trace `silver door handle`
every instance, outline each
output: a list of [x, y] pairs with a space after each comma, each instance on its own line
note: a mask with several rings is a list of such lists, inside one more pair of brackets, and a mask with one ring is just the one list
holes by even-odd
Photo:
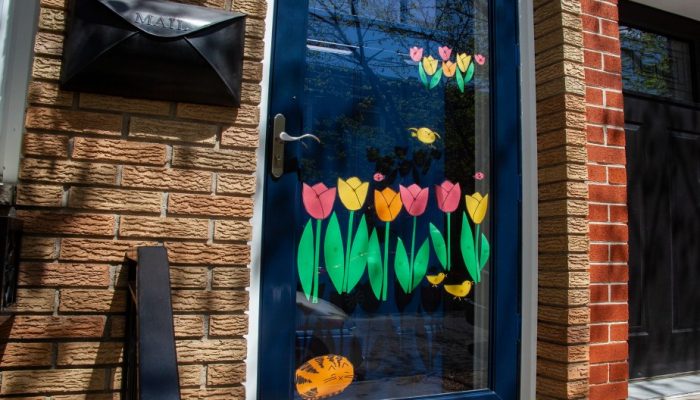
[[308, 138], [312, 139], [316, 141], [320, 144], [321, 140], [316, 136], [312, 134], [303, 134], [299, 136], [292, 136], [287, 133], [288, 132], [283, 131], [279, 133], [279, 139], [283, 141], [288, 142], [299, 141]]
[[272, 157], [271, 164], [271, 173], [273, 177], [280, 178], [284, 173], [284, 160], [285, 142], [292, 142], [301, 141], [302, 145], [306, 146], [302, 139], [311, 139], [317, 141], [320, 145], [321, 141], [317, 136], [310, 134], [303, 134], [299, 136], [294, 136], [290, 135], [285, 131], [286, 119], [283, 114], [278, 114], [274, 117], [273, 130]]

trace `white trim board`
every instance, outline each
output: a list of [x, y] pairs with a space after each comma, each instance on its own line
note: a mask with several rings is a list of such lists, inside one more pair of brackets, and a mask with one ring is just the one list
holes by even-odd
[[1, 183], [17, 183], [26, 103], [28, 86], [32, 68], [34, 38], [37, 30], [37, 20], [39, 9], [39, 0], [4, 0], [0, 5], [2, 9], [0, 24], [0, 48], [1, 52], [0, 69], [1, 84], [0, 89], [0, 169]]
[[252, 229], [250, 275], [248, 318], [249, 329], [247, 337], [246, 378], [244, 385], [246, 389], [246, 400], [257, 400], [258, 379], [259, 331], [261, 281], [261, 266], [264, 187], [266, 168], [265, 156], [266, 150], [267, 125], [269, 105], [271, 64], [275, 9], [276, 1], [268, 0], [265, 21], [263, 72], [261, 84], [261, 93], [259, 135], [259, 144], [256, 156], [256, 186], [253, 201], [253, 217], [251, 221]]
[[521, 106], [522, 212], [521, 229], [522, 233], [521, 242], [522, 249], [521, 262], [522, 273], [521, 332], [520, 386], [520, 399], [536, 399], [537, 304], [538, 292], [538, 189], [536, 111], [534, 20], [533, 0], [519, 0], [520, 68]]

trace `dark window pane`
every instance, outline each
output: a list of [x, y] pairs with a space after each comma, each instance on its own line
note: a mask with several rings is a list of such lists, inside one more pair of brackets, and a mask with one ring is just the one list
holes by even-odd
[[620, 25], [620, 36], [622, 52], [622, 73], [624, 90], [680, 100], [692, 101], [692, 92], [690, 48], [688, 43], [662, 35]]

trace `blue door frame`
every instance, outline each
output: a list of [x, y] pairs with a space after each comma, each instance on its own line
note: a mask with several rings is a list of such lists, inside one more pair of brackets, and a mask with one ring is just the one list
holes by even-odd
[[[490, 0], [491, 40], [491, 150], [492, 214], [495, 221], [493, 239], [490, 335], [489, 389], [422, 397], [433, 399], [517, 399], [519, 395], [521, 304], [521, 146], [518, 23], [518, 4], [516, 0]], [[273, 116], [282, 112], [287, 118], [287, 130], [299, 134], [301, 110], [297, 95], [303, 91], [303, 79], [288, 78], [303, 76], [303, 62], [299, 62], [305, 50], [306, 43], [305, 28], [308, 16], [308, 0], [275, 0], [269, 111], [267, 121], [267, 142], [261, 269], [259, 360], [257, 398], [267, 400], [287, 399], [293, 391], [292, 383], [289, 378], [294, 370], [294, 320], [297, 273], [292, 269], [282, 270], [273, 268], [276, 261], [288, 261], [295, 252], [295, 243], [277, 240], [289, 234], [289, 227], [276, 222], [276, 215], [289, 207], [290, 198], [272, 195], [281, 191], [294, 194], [298, 178], [292, 173], [273, 180], [270, 171]]]

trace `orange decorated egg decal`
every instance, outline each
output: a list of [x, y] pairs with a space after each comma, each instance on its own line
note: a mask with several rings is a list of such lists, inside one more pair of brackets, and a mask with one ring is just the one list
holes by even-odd
[[354, 378], [354, 369], [353, 365], [346, 357], [330, 354], [313, 358], [302, 365], [296, 370], [295, 382], [297, 391], [302, 399], [307, 400], [316, 400], [328, 398], [341, 393], [351, 384]]

